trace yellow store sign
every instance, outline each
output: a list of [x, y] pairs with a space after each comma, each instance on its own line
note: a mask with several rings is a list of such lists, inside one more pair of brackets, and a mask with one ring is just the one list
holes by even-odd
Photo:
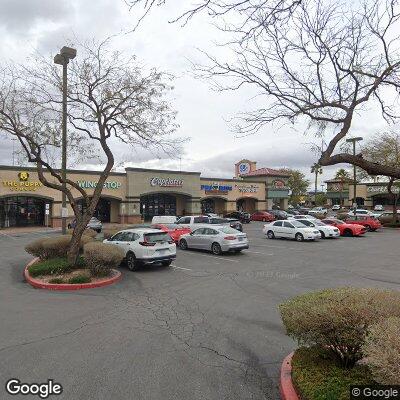
[[2, 182], [3, 186], [7, 188], [12, 191], [35, 191], [44, 185], [41, 182], [37, 181], [30, 181], [29, 178], [29, 173], [24, 171], [18, 173], [18, 180], [3, 180]]

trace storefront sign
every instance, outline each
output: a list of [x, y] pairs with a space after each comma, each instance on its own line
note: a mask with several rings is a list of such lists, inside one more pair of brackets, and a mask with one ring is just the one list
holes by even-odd
[[227, 185], [223, 185], [219, 183], [215, 182], [211, 184], [205, 185], [201, 185], [201, 190], [204, 190], [206, 195], [211, 194], [227, 195], [229, 191], [232, 191], [232, 186]]
[[239, 192], [244, 193], [254, 193], [258, 192], [258, 186], [252, 184], [250, 185], [238, 184], [240, 185], [235, 185], [239, 191]]
[[[388, 191], [387, 186], [368, 186], [367, 188], [367, 192], [370, 193], [388, 193]], [[397, 186], [392, 186], [392, 192], [397, 193], [399, 193], [400, 192], [400, 188]]]
[[184, 182], [182, 179], [178, 179], [170, 178], [169, 177], [165, 178], [154, 177], [150, 179], [150, 185], [154, 187], [156, 186], [165, 187], [182, 187]]
[[29, 178], [29, 173], [27, 172], [19, 172], [17, 176], [18, 176], [18, 181], [16, 180], [6, 180], [2, 181], [3, 186], [7, 188], [12, 191], [35, 191], [44, 185], [41, 182], [37, 181], [30, 181]]
[[239, 174], [241, 175], [249, 173], [251, 168], [250, 169], [250, 164], [247, 162], [243, 162], [239, 164], [238, 167]]
[[272, 186], [276, 189], [287, 189], [285, 182], [281, 180], [275, 180], [272, 182]]
[[[96, 188], [97, 184], [97, 182], [95, 181], [77, 181], [77, 183], [81, 188], [86, 189]], [[120, 188], [121, 187], [121, 183], [116, 181], [106, 181], [103, 186], [105, 190], [106, 189], [111, 189], [115, 190]]]

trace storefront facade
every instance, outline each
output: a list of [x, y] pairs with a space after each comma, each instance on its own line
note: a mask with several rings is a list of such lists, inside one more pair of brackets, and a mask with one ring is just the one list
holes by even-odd
[[[371, 182], [367, 183], [357, 184], [356, 190], [356, 194], [357, 204], [364, 206], [367, 208], [372, 208], [376, 205], [381, 205], [385, 206], [389, 209], [393, 204], [393, 196], [388, 192], [387, 187], [387, 183], [383, 182]], [[399, 186], [400, 182], [394, 185], [392, 189], [393, 193], [399, 193], [400, 189]], [[350, 198], [353, 198], [353, 188], [351, 185], [349, 189], [349, 194]]]
[[[138, 168], [126, 168], [125, 172], [111, 172], [104, 186], [95, 214], [103, 223], [138, 223], [151, 220], [154, 215], [197, 215], [203, 213], [215, 213], [221, 215], [238, 210], [251, 213], [268, 209], [274, 204], [278, 204], [284, 209], [287, 205], [288, 190], [286, 188], [286, 176], [272, 175], [237, 176], [231, 179], [204, 178], [197, 172], [146, 169]], [[0, 166], [0, 228], [19, 226], [46, 226], [61, 227], [61, 192], [44, 186], [39, 180], [35, 168]], [[91, 197], [101, 173], [95, 171], [67, 170], [67, 177], [75, 182]], [[85, 205], [78, 190], [72, 191], [80, 209], [84, 211]], [[69, 221], [75, 217], [71, 207], [67, 205]], [[55, 178], [47, 174], [47, 180], [55, 182]]]
[[349, 187], [353, 182], [351, 179], [347, 180], [330, 179], [332, 180], [326, 180], [325, 182], [327, 186], [326, 197], [327, 195], [327, 202], [329, 206], [337, 205], [341, 205], [346, 207], [350, 206], [349, 195]]

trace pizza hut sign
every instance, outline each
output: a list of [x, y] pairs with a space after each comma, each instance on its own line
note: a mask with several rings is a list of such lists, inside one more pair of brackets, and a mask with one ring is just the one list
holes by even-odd
[[170, 178], [169, 177], [165, 178], [154, 177], [150, 179], [150, 185], [153, 187], [157, 186], [162, 187], [182, 187], [184, 182], [182, 179], [178, 179]]

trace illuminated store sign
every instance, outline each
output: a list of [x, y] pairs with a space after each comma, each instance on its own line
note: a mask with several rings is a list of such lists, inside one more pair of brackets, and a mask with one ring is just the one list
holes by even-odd
[[[97, 182], [95, 181], [77, 181], [78, 186], [84, 189], [92, 189], [96, 188], [97, 184]], [[105, 190], [106, 189], [111, 189], [115, 190], [120, 188], [121, 187], [121, 183], [116, 181], [106, 181], [103, 186]]]
[[170, 178], [169, 177], [165, 178], [154, 177], [150, 179], [150, 185], [154, 187], [156, 186], [165, 187], [182, 187], [184, 182], [182, 179], [178, 179]]
[[211, 184], [201, 185], [201, 190], [205, 190], [205, 194], [220, 194], [224, 195], [228, 194], [229, 191], [232, 191], [232, 186], [228, 185], [223, 185], [219, 183], [215, 182]]
[[275, 180], [272, 182], [272, 186], [276, 189], [287, 189], [285, 182], [281, 180]]
[[31, 181], [29, 180], [29, 176], [30, 176], [28, 172], [23, 171], [18, 173], [18, 181], [16, 180], [3, 180], [2, 182], [3, 186], [7, 188], [12, 191], [35, 191], [44, 185], [41, 182], [37, 181]]
[[[367, 192], [372, 193], [388, 193], [388, 191], [387, 186], [368, 186], [367, 188]], [[392, 186], [392, 192], [397, 193], [399, 193], [400, 189], [398, 186]]]

